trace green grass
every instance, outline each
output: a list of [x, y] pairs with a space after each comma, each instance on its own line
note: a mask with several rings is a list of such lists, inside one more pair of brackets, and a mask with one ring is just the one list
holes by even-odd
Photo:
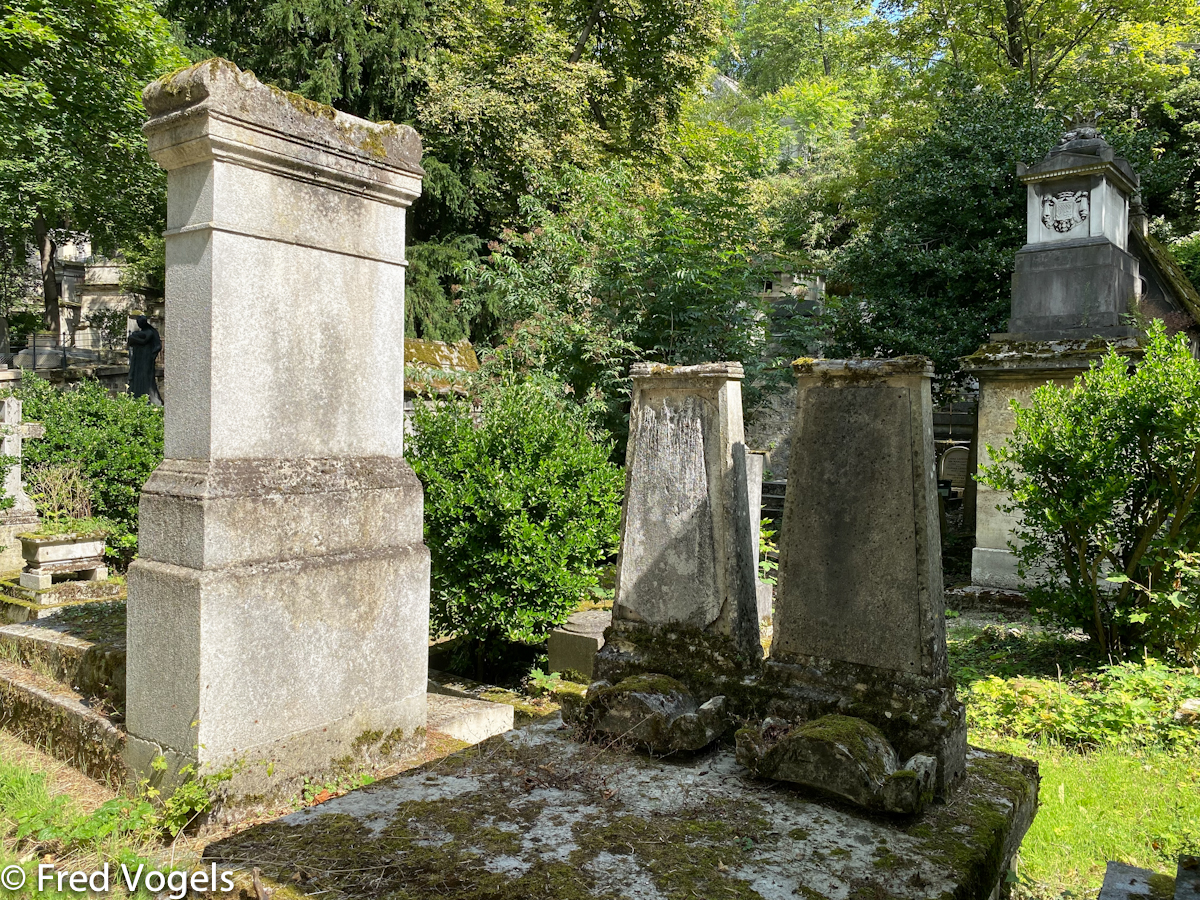
[[[65, 870], [94, 870], [106, 862], [148, 865], [145, 814], [147, 810], [136, 801], [125, 799], [109, 801], [88, 815], [79, 813], [70, 799], [63, 795], [51, 796], [46, 775], [0, 760], [0, 869], [13, 864], [20, 865], [26, 874], [26, 885], [36, 885], [38, 863], [48, 861]], [[81, 893], [30, 890], [9, 891], [0, 886], [0, 900], [24, 900], [28, 898], [79, 898]], [[113, 897], [127, 897], [127, 892], [115, 891]], [[150, 896], [143, 891], [136, 896]]]
[[949, 639], [951, 667], [968, 710], [971, 744], [1035, 759], [1042, 775], [1039, 810], [1022, 846], [1017, 898], [1096, 897], [1108, 860], [1116, 860], [1173, 875], [1179, 854], [1200, 852], [1200, 727], [1182, 728], [1172, 718], [1180, 698], [1200, 691], [1200, 677], [1190, 669], [1171, 668], [1151, 661], [1107, 668], [1086, 639], [1023, 624], [980, 627], [951, 624]]
[[1200, 754], [1178, 755], [1156, 750], [1128, 751], [1111, 747], [1085, 753], [1051, 745], [1034, 744], [989, 735], [971, 734], [972, 744], [1036, 759], [1042, 775], [1039, 810], [1021, 848], [1019, 873], [1025, 897], [1095, 897], [1103, 880], [1107, 860], [1116, 860], [1174, 875], [1178, 855], [1200, 851]]

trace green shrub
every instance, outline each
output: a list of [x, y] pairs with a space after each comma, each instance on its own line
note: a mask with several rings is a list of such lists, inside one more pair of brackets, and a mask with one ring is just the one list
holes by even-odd
[[106, 522], [109, 553], [122, 568], [133, 557], [137, 543], [138, 504], [142, 486], [163, 457], [163, 409], [149, 405], [145, 399], [123, 395], [113, 396], [97, 381], [85, 381], [73, 390], [60, 391], [45, 380], [26, 373], [17, 394], [23, 401], [24, 420], [40, 422], [46, 428], [44, 437], [23, 443], [25, 477], [37, 480], [37, 472], [52, 467], [74, 467], [87, 485], [92, 515]]
[[1170, 251], [1189, 279], [1195, 284], [1200, 284], [1200, 232], [1195, 232], [1178, 239], [1169, 246]]
[[1157, 322], [1151, 329], [1144, 359], [1135, 367], [1113, 351], [1069, 388], [1046, 384], [1033, 392], [1028, 408], [1015, 404], [1014, 434], [1002, 449], [989, 448], [996, 462], [982, 471], [981, 481], [1012, 496], [1008, 510], [1020, 512], [1021, 520], [1015, 531], [1019, 572], [1029, 580], [1032, 608], [1055, 620], [1088, 630], [1106, 653], [1120, 654], [1139, 644], [1189, 663], [1200, 650], [1200, 574], [1190, 555], [1200, 550], [1200, 365], [1191, 355], [1183, 334], [1170, 339]]
[[425, 487], [425, 539], [432, 556], [431, 633], [461, 636], [477, 667], [496, 656], [504, 640], [535, 642], [563, 620], [598, 582], [598, 565], [616, 549], [623, 478], [621, 470], [608, 461], [609, 446], [588, 432], [588, 410], [565, 400], [562, 384], [542, 381], [490, 386], [478, 399], [478, 408], [465, 400], [417, 405], [407, 456]]
[[1044, 739], [1075, 747], [1143, 747], [1156, 746], [1183, 751], [1200, 751], [1200, 729], [1175, 716], [1183, 699], [1200, 696], [1200, 677], [1189, 670], [1172, 668], [1150, 658], [1138, 663], [1123, 663], [1102, 668], [1099, 673], [1064, 679], [1029, 677], [1005, 679], [993, 676], [974, 682], [964, 694], [970, 728], [1025, 739]]

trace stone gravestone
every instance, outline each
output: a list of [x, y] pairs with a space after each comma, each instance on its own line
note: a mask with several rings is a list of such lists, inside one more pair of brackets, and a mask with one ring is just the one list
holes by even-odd
[[596, 663], [599, 677], [616, 682], [626, 671], [668, 671], [687, 663], [689, 654], [716, 655], [732, 666], [756, 664], [762, 655], [756, 595], [756, 548], [753, 544], [740, 390], [743, 371], [740, 364], [723, 362], [679, 367], [638, 363], [632, 367], [633, 389], [620, 560], [611, 626]]
[[44, 429], [40, 424], [22, 422], [22, 401], [12, 396], [0, 399], [0, 454], [16, 460], [7, 471], [4, 482], [4, 496], [13, 500], [13, 505], [0, 513], [0, 573], [11, 572], [20, 569], [24, 563], [20, 541], [17, 536], [24, 532], [37, 530], [39, 524], [39, 517], [32, 501], [24, 490], [22, 478], [22, 456], [24, 439], [43, 437]]
[[923, 357], [888, 360], [803, 360], [794, 364], [798, 390], [786, 504], [780, 542], [779, 582], [776, 594], [773, 644], [765, 673], [782, 694], [775, 707], [794, 715], [797, 708], [808, 718], [834, 711], [866, 720], [886, 735], [902, 759], [918, 752], [936, 756], [938, 794], [946, 796], [964, 772], [965, 716], [949, 676], [946, 646], [930, 387], [932, 367]]
[[161, 754], [173, 770], [192, 762], [207, 770], [235, 767], [230, 799], [268, 793], [359, 752], [382, 755], [413, 746], [425, 729], [430, 555], [422, 542], [422, 487], [402, 457], [405, 211], [421, 190], [420, 139], [410, 127], [372, 124], [265, 85], [224, 60], [211, 60], [155, 81], [144, 92], [150, 153], [168, 172], [166, 341], [172, 348], [172, 401], [165, 410], [165, 458], [142, 490], [138, 557], [128, 574], [128, 764], [143, 776]]
[[968, 483], [969, 461], [970, 451], [967, 447], [955, 446], [947, 449], [943, 454], [939, 464], [939, 479], [950, 481], [953, 489], [965, 489]]

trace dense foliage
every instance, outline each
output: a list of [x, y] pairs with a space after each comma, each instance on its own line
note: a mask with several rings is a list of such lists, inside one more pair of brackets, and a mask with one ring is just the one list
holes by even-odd
[[85, 381], [72, 390], [59, 390], [45, 380], [26, 374], [17, 393], [23, 401], [24, 420], [40, 422], [45, 428], [44, 437], [23, 443], [23, 468], [30, 477], [46, 467], [65, 467], [76, 470], [87, 486], [92, 516], [104, 520], [109, 533], [108, 548], [122, 566], [130, 560], [137, 547], [138, 502], [143, 485], [163, 457], [163, 408], [149, 405], [145, 399], [123, 395], [113, 396], [97, 381]]
[[417, 404], [406, 455], [425, 486], [425, 539], [432, 556], [431, 634], [460, 636], [477, 668], [500, 652], [505, 641], [538, 641], [563, 620], [598, 582], [597, 567], [616, 550], [623, 478], [620, 469], [608, 462], [609, 446], [593, 437], [583, 410], [565, 400], [560, 383], [546, 381], [504, 382], [481, 389], [477, 406], [465, 399]]
[[20, 0], [0, 7], [0, 246], [23, 262], [30, 245], [39, 252], [48, 315], [55, 314], [58, 297], [52, 269], [58, 241], [73, 233], [86, 232], [96, 252], [113, 252], [120, 246], [138, 245], [145, 235], [161, 231], [165, 218], [165, 177], [149, 156], [141, 129], [145, 116], [140, 97], [145, 84], [184, 61], [171, 38], [169, 27], [147, 0]]
[[860, 208], [861, 227], [835, 258], [832, 277], [850, 290], [835, 307], [833, 355], [920, 354], [932, 358], [940, 371], [954, 371], [956, 357], [969, 354], [993, 331], [1002, 331], [1009, 314], [1010, 280], [1016, 252], [1024, 242], [1026, 191], [1014, 172], [1017, 161], [1036, 162], [1056, 141], [1061, 127], [1027, 90], [984, 95], [965, 82], [943, 96], [935, 122], [916, 141], [885, 152], [878, 161], [878, 169], [852, 200]]
[[1007, 679], [993, 676], [974, 682], [965, 696], [971, 728], [1031, 740], [1049, 740], [1070, 746], [1092, 748], [1108, 745], [1128, 748], [1162, 746], [1183, 752], [1200, 750], [1200, 730], [1177, 714], [1183, 700], [1200, 695], [1200, 678], [1186, 669], [1174, 669], [1152, 659], [1103, 667], [1100, 671], [1067, 678], [1018, 677]]
[[1152, 330], [1144, 359], [1131, 371], [1131, 362], [1111, 350], [1102, 362], [1068, 388], [1048, 384], [1034, 391], [1028, 407], [1015, 406], [1014, 434], [1003, 448], [991, 449], [994, 463], [984, 469], [980, 481], [1010, 494], [1021, 520], [1015, 531], [1019, 569], [1033, 586], [1030, 595], [1033, 606], [1063, 623], [1084, 628], [1114, 656], [1140, 644], [1191, 663], [1200, 651], [1200, 504], [1200, 364], [1191, 355], [1184, 337], [1168, 338], [1158, 324]]

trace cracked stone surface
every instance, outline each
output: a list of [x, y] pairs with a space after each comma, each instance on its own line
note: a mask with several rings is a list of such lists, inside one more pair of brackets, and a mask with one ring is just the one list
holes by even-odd
[[935, 803], [915, 817], [888, 820], [790, 786], [756, 780], [725, 745], [681, 761], [654, 760], [638, 753], [577, 742], [557, 720], [548, 720], [270, 823], [258, 825], [208, 847], [205, 858], [228, 865], [255, 866], [281, 881], [295, 880], [307, 892], [327, 891], [344, 898], [480, 898], [526, 900], [746, 898], [955, 898], [987, 900], [1033, 818], [1037, 795], [1036, 766], [1006, 755], [970, 750], [963, 787], [949, 804]]

